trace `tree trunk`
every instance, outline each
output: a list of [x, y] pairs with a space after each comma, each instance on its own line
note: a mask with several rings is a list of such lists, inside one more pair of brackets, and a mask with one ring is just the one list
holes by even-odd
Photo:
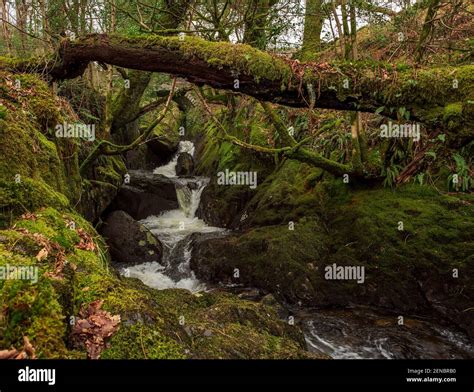
[[352, 54], [351, 41], [349, 26], [349, 17], [347, 11], [347, 3], [346, 5], [347, 0], [341, 0], [341, 14], [343, 30], [344, 38], [344, 56], [345, 60], [350, 58]]
[[430, 0], [428, 3], [428, 10], [424, 22], [420, 36], [417, 46], [415, 50], [416, 56], [416, 61], [419, 62], [422, 60], [426, 47], [427, 41], [428, 41], [433, 29], [434, 21], [437, 11], [440, 5], [441, 0]]
[[9, 17], [8, 9], [7, 4], [7, 0], [1, 0], [1, 6], [2, 28], [2, 37], [6, 45], [7, 49], [7, 53], [10, 54], [12, 53], [12, 46], [10, 33], [8, 23], [10, 18]]
[[[115, 141], [122, 143], [127, 143], [136, 138], [139, 132], [137, 118], [137, 113], [139, 112], [141, 99], [151, 79], [152, 74], [148, 72], [141, 72], [138, 68], [128, 74], [129, 86], [122, 89], [114, 100], [109, 100], [111, 103], [109, 122], [110, 120], [110, 130], [111, 134], [115, 135]], [[165, 1], [167, 11], [159, 20], [160, 27], [164, 29], [172, 29], [177, 28], [184, 19], [191, 0]], [[115, 14], [115, 2], [112, 6]], [[129, 69], [135, 67], [125, 67]]]
[[304, 29], [301, 58], [303, 61], [314, 60], [314, 54], [320, 50], [321, 40], [321, 35], [323, 20], [322, 15], [321, 0], [306, 0], [305, 18], [304, 25]]
[[16, 24], [18, 28], [20, 36], [21, 47], [23, 52], [22, 55], [25, 56], [27, 55], [27, 36], [26, 32], [27, 28], [27, 6], [25, 0], [16, 0], [15, 4], [16, 18]]
[[[409, 111], [411, 121], [419, 121], [432, 128], [443, 128], [448, 137], [457, 138], [460, 143], [473, 138], [474, 115], [472, 90], [470, 86], [474, 83], [474, 65], [398, 71], [393, 71], [381, 65], [365, 65], [350, 63], [341, 63], [334, 66], [327, 63], [318, 65], [293, 62], [276, 57], [246, 45], [236, 45], [229, 43], [205, 41], [196, 37], [186, 37], [184, 41], [174, 37], [153, 36], [132, 38], [113, 35], [93, 34], [73, 41], [64, 40], [58, 52], [61, 61], [54, 62], [42, 60], [42, 65], [30, 60], [18, 61], [0, 60], [0, 67], [20, 71], [32, 71], [32, 64], [38, 70], [59, 79], [72, 78], [81, 75], [90, 61], [98, 61], [122, 67], [152, 72], [164, 72], [183, 77], [198, 85], [207, 84], [214, 88], [232, 90], [264, 100], [295, 107], [307, 107], [313, 93], [318, 93], [313, 107], [366, 112], [377, 112], [396, 119], [397, 108], [402, 107]], [[239, 73], [239, 89], [234, 88], [235, 71]], [[458, 80], [459, 88], [453, 88], [453, 78]], [[349, 88], [344, 88], [345, 80], [349, 80]]]
[[265, 49], [267, 42], [266, 29], [268, 18], [269, 9], [277, 2], [274, 0], [250, 0], [250, 11], [245, 24], [245, 28], [243, 42], [260, 49]]

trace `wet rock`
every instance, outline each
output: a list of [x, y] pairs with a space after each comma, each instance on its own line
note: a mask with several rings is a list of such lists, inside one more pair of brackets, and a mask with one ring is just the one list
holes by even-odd
[[274, 306], [278, 304], [277, 300], [275, 298], [272, 294], [267, 294], [261, 299], [261, 303], [262, 303], [269, 306]]
[[255, 192], [247, 186], [228, 186], [218, 185], [215, 179], [203, 190], [201, 197], [201, 201], [197, 211], [197, 216], [205, 221], [207, 224], [218, 227], [232, 228], [237, 227], [240, 223], [241, 214], [247, 203], [251, 199]]
[[127, 168], [135, 170], [139, 169], [152, 170], [166, 162], [170, 157], [169, 155], [156, 155], [146, 144], [140, 146], [133, 150], [127, 151], [125, 154], [125, 159]]
[[130, 170], [128, 173], [130, 177], [129, 185], [140, 189], [150, 193], [160, 194], [165, 198], [171, 200], [176, 199], [176, 194], [173, 180], [159, 174], [154, 174], [150, 171], [134, 170]]
[[[427, 188], [406, 187], [393, 193], [384, 189], [354, 191], [351, 195], [331, 184], [319, 187], [306, 195], [306, 202], [299, 207], [298, 214], [305, 214], [299, 220], [296, 214], [286, 215], [287, 202], [294, 192], [290, 189], [279, 194], [263, 187], [248, 206], [250, 226], [223, 238], [196, 240], [190, 264], [198, 279], [227, 284], [237, 284], [259, 288], [274, 295], [278, 301], [307, 306], [336, 306], [367, 305], [390, 309], [399, 313], [447, 319], [473, 337], [474, 319], [472, 309], [474, 287], [471, 279], [474, 266], [472, 262], [472, 222], [465, 218], [473, 213], [472, 206], [459, 199], [449, 199], [432, 192]], [[325, 278], [325, 267], [335, 264], [351, 268], [364, 267], [365, 278], [360, 284], [353, 278]], [[411, 223], [404, 231], [392, 231], [395, 213], [398, 220]], [[288, 229], [288, 219], [294, 219], [294, 230]], [[239, 269], [239, 279], [234, 277], [234, 269]]]
[[144, 226], [133, 219], [130, 215], [123, 211], [114, 211], [106, 218], [104, 226], [101, 233], [106, 239], [113, 261], [128, 263], [160, 262], [163, 254], [163, 247], [160, 241]]
[[324, 352], [335, 359], [351, 358], [392, 359], [439, 359], [472, 358], [474, 348], [463, 334], [449, 326], [443, 325], [442, 320], [428, 319], [416, 319], [405, 315], [403, 325], [398, 324], [397, 314], [386, 313], [379, 309], [364, 306], [347, 309], [321, 309], [310, 311], [297, 312], [296, 316], [306, 333], [310, 351], [315, 349]]
[[176, 168], [176, 174], [179, 176], [188, 176], [193, 174], [194, 168], [194, 162], [193, 158], [189, 153], [185, 152], [183, 152], [178, 156]]
[[96, 161], [88, 177], [89, 181], [85, 183], [83, 189], [77, 209], [85, 218], [91, 222], [97, 222], [101, 216], [115, 198], [123, 182], [123, 176], [127, 171], [124, 163], [121, 157], [115, 156], [108, 156]]
[[[147, 144], [148, 148], [155, 154], [159, 157], [165, 157], [168, 159], [176, 153], [178, 149], [179, 139], [173, 140], [169, 140], [165, 138], [155, 138], [150, 140]], [[166, 160], [164, 158], [163, 162]]]
[[179, 207], [174, 183], [169, 179], [161, 175], [156, 175], [151, 172], [137, 171], [129, 171], [130, 179], [129, 183], [121, 187], [116, 197], [109, 207], [107, 211], [121, 210], [126, 212], [135, 219], [140, 220], [152, 215], [158, 215], [164, 211], [176, 209]]
[[239, 298], [247, 300], [256, 301], [260, 299], [261, 297], [260, 291], [257, 289], [249, 289], [251, 288], [244, 290], [240, 293], [238, 295]]

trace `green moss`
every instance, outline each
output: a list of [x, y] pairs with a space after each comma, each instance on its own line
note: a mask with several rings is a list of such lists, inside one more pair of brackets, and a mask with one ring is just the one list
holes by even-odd
[[15, 178], [7, 179], [0, 178], [0, 227], [5, 226], [11, 217], [29, 211], [33, 211], [41, 207], [48, 206], [59, 208], [66, 208], [69, 204], [68, 199], [62, 194], [57, 192], [42, 180], [36, 180], [26, 177], [20, 177], [20, 182], [16, 183]]
[[461, 102], [449, 104], [444, 107], [443, 120], [447, 126], [448, 129], [453, 129], [458, 128], [463, 120], [463, 115], [462, 117], [463, 110], [463, 106]]
[[290, 68], [283, 60], [273, 57], [269, 54], [258, 50], [248, 45], [240, 44], [233, 45], [226, 42], [210, 42], [197, 37], [189, 36], [182, 40], [177, 37], [164, 37], [151, 35], [147, 34], [127, 37], [117, 36], [111, 36], [111, 43], [120, 45], [127, 44], [137, 45], [145, 48], [162, 47], [172, 50], [181, 50], [184, 59], [191, 59], [195, 57], [205, 61], [210, 65], [220, 68], [227, 68], [246, 75], [251, 76], [257, 80], [261, 78], [282, 81], [288, 80], [291, 74]]
[[102, 359], [140, 359], [144, 358], [149, 359], [182, 359], [187, 358], [183, 348], [175, 341], [161, 334], [155, 328], [147, 326], [143, 324], [135, 324], [128, 328], [122, 328], [115, 334], [111, 340], [109, 348], [103, 352]]
[[75, 214], [67, 213], [62, 214], [53, 208], [49, 207], [41, 210], [37, 215], [37, 218], [32, 220], [21, 220], [17, 223], [17, 227], [27, 229], [31, 232], [35, 233], [35, 232], [44, 234], [51, 240], [57, 243], [68, 250], [72, 250], [76, 244], [81, 240], [76, 230], [78, 228], [84, 227], [88, 228], [89, 224], [81, 217]]
[[264, 146], [268, 146], [268, 140], [270, 135], [267, 133], [265, 128], [261, 125], [257, 123], [253, 123], [251, 127], [250, 134], [250, 143], [256, 145]]
[[[0, 137], [2, 141], [0, 148], [0, 181], [1, 186], [0, 195], [0, 204], [2, 208], [2, 220], [5, 221], [6, 215], [33, 210], [43, 205], [62, 207], [68, 204], [66, 197], [71, 197], [74, 201], [80, 193], [80, 178], [78, 174], [77, 155], [73, 153], [77, 147], [73, 141], [67, 140], [50, 140], [49, 127], [54, 128], [55, 124], [64, 119], [62, 107], [43, 81], [36, 76], [28, 74], [17, 74], [13, 75], [0, 71], [0, 90], [9, 106], [4, 118], [0, 120]], [[65, 161], [61, 158], [65, 155], [69, 156]]]
[[120, 186], [123, 182], [123, 176], [127, 171], [123, 159], [119, 156], [100, 156], [97, 160], [96, 165], [94, 169], [94, 173], [96, 177], [96, 181], [104, 182], [104, 183], [113, 185], [116, 187]]
[[[285, 184], [283, 174], [274, 175], [273, 183], [259, 189], [247, 210], [250, 226], [246, 231], [223, 238], [202, 241], [193, 254], [193, 267], [198, 277], [259, 287], [271, 292], [281, 299], [291, 302], [301, 302], [310, 306], [344, 306], [355, 302], [405, 311], [431, 311], [419, 287], [420, 281], [423, 288], [436, 287], [438, 297], [454, 314], [453, 318], [466, 328], [467, 323], [458, 315], [468, 308], [474, 292], [474, 284], [469, 280], [472, 270], [474, 206], [462, 197], [441, 195], [434, 189], [426, 186], [408, 185], [395, 191], [384, 189], [349, 189], [342, 181], [332, 180], [319, 182], [311, 192], [301, 190], [301, 185], [292, 188], [293, 183]], [[334, 263], [338, 265], [365, 266], [365, 284], [358, 284], [354, 281], [329, 282], [324, 276], [324, 267]], [[296, 199], [303, 205], [305, 192], [308, 199], [306, 211], [299, 219], [293, 215], [294, 231], [288, 224], [286, 205]], [[459, 270], [459, 278], [453, 279], [452, 272], [455, 267]], [[295, 173], [289, 177], [295, 179], [294, 184], [302, 184]], [[239, 268], [239, 279], [233, 277], [234, 268]], [[283, 172], [291, 173], [290, 168], [281, 167]], [[256, 228], [252, 226], [258, 223], [267, 225]], [[296, 203], [289, 211], [294, 211], [298, 208]], [[403, 230], [399, 230], [399, 222], [403, 222]]]
[[247, 224], [256, 225], [270, 225], [280, 223], [286, 224], [290, 221], [294, 221], [304, 216], [309, 217], [315, 215], [319, 205], [319, 200], [314, 191], [314, 186], [316, 179], [320, 178], [322, 174], [321, 170], [293, 160], [287, 160], [283, 164], [277, 171], [268, 177], [263, 183], [258, 185], [258, 193], [247, 207], [249, 218]]

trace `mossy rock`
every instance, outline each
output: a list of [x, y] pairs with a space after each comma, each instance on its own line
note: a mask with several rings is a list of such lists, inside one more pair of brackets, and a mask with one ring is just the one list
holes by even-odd
[[[352, 304], [374, 305], [393, 311], [442, 315], [471, 334], [474, 320], [471, 309], [474, 298], [474, 285], [469, 278], [473, 272], [472, 255], [474, 251], [474, 206], [467, 196], [440, 195], [433, 189], [425, 186], [409, 185], [393, 191], [388, 189], [350, 190], [339, 180], [319, 182], [308, 196], [307, 213], [290, 224], [285, 217], [285, 202], [302, 196], [297, 190], [281, 193], [274, 191], [270, 193], [274, 198], [266, 197], [268, 189], [262, 188], [254, 199], [259, 202], [249, 213], [249, 220], [259, 223], [274, 216], [277, 224], [247, 227], [243, 232], [220, 238], [196, 240], [191, 265], [199, 278], [216, 282], [237, 283], [254, 286], [275, 294], [281, 300], [313, 306], [348, 306]], [[337, 281], [325, 279], [325, 267], [334, 263], [340, 266], [364, 266], [366, 279], [362, 285], [353, 280]], [[274, 182], [270, 186], [285, 190], [285, 186]], [[239, 279], [233, 278], [236, 267], [239, 271]], [[460, 277], [452, 276], [456, 268]], [[401, 221], [404, 229], [398, 229]]]
[[29, 211], [33, 211], [41, 207], [49, 206], [57, 208], [66, 208], [69, 204], [69, 200], [62, 194], [56, 191], [46, 183], [40, 179], [35, 180], [28, 177], [20, 177], [18, 183], [15, 178], [0, 178], [0, 227], [5, 227], [11, 219], [18, 215]]
[[[154, 128], [147, 146], [157, 157], [162, 164], [165, 164], [173, 155], [178, 149], [178, 145], [181, 138], [180, 131], [180, 127], [183, 120], [182, 115], [176, 103], [173, 103], [170, 109], [160, 123]], [[154, 121], [154, 117], [150, 116], [150, 118], [145, 120], [150, 122]]]
[[317, 181], [322, 175], [322, 171], [306, 164], [291, 160], [287, 160], [261, 184], [257, 188], [257, 193], [246, 208], [245, 215], [248, 217], [243, 224], [243, 227], [249, 227], [279, 224], [287, 224], [296, 221], [300, 218], [314, 216], [317, 212], [321, 210], [321, 201], [319, 196], [315, 190], [314, 186]]
[[[205, 131], [199, 138], [196, 147], [197, 151], [195, 161], [197, 174], [207, 176], [211, 178], [210, 184], [203, 191], [199, 208], [197, 214], [209, 224], [222, 227], [237, 227], [240, 223], [240, 216], [248, 202], [255, 196], [256, 190], [246, 185], [222, 185], [218, 183], [217, 179], [220, 172], [255, 172], [257, 177], [257, 190], [275, 168], [275, 163], [272, 158], [265, 155], [258, 155], [251, 151], [243, 149], [227, 141], [219, 140], [219, 131], [211, 121], [203, 126]], [[265, 146], [269, 137], [269, 132], [266, 128], [261, 112], [249, 119], [240, 112], [232, 126], [232, 134], [237, 136], [243, 140]]]
[[68, 204], [66, 198], [76, 201], [80, 195], [81, 181], [76, 153], [78, 144], [77, 140], [55, 138], [52, 131], [58, 123], [68, 120], [70, 115], [67, 105], [52, 94], [45, 82], [33, 75], [25, 74], [11, 74], [0, 71], [0, 95], [5, 106], [4, 114], [0, 120], [0, 137], [2, 141], [0, 148], [0, 181], [2, 197], [1, 203], [2, 211], [1, 221], [5, 221], [6, 215], [33, 210], [43, 205], [62, 207]]

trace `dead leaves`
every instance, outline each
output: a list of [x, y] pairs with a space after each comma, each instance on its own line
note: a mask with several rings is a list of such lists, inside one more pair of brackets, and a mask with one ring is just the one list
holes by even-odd
[[55, 262], [54, 271], [45, 273], [44, 276], [49, 277], [53, 279], [60, 280], [64, 277], [62, 273], [66, 262], [64, 251], [62, 249], [56, 253], [55, 258]]
[[[35, 257], [38, 262], [49, 259], [49, 257], [54, 258], [54, 270], [46, 273], [43, 275], [57, 280], [63, 279], [63, 269], [67, 262], [66, 257], [66, 250], [56, 242], [49, 239], [44, 235], [39, 233], [31, 233], [28, 229], [12, 227], [17, 231], [32, 240], [41, 247]], [[97, 247], [92, 236], [83, 229], [81, 228], [76, 228], [74, 221], [64, 218], [65, 226], [77, 233], [80, 239], [75, 248], [87, 251], [96, 251]], [[26, 220], [36, 221], [40, 215], [36, 215], [32, 213], [28, 212], [22, 215], [22, 218]]]
[[29, 230], [22, 228], [17, 228], [16, 230], [32, 240], [42, 248], [40, 250], [35, 257], [37, 261], [41, 261], [46, 259], [50, 256], [54, 256], [55, 260], [54, 271], [50, 272], [46, 272], [44, 275], [53, 279], [59, 280], [63, 278], [62, 271], [64, 267], [65, 263], [65, 253], [63, 247], [57, 243], [48, 239], [47, 237], [42, 234], [38, 233], [30, 233]]
[[76, 245], [76, 248], [88, 251], [94, 251], [96, 250], [96, 246], [91, 236], [81, 228], [80, 227], [77, 231], [80, 237], [80, 241], [78, 245]]
[[292, 73], [300, 79], [304, 77], [306, 70], [311, 70], [319, 73], [322, 72], [335, 72], [334, 67], [328, 62], [303, 62], [303, 63], [296, 59], [283, 58], [284, 61], [290, 66]]
[[3, 359], [36, 359], [35, 349], [30, 342], [27, 336], [23, 336], [24, 346], [22, 352], [15, 349], [7, 350], [0, 350], [0, 360]]
[[72, 330], [72, 338], [74, 342], [86, 348], [89, 359], [99, 359], [101, 353], [106, 347], [106, 340], [112, 336], [117, 330], [120, 322], [120, 315], [116, 315], [112, 316], [109, 312], [100, 309], [104, 300], [97, 300], [86, 306], [84, 303], [78, 315], [82, 318], [77, 320]]
[[28, 212], [21, 215], [21, 217], [22, 219], [27, 220], [36, 221], [37, 217], [34, 213]]

